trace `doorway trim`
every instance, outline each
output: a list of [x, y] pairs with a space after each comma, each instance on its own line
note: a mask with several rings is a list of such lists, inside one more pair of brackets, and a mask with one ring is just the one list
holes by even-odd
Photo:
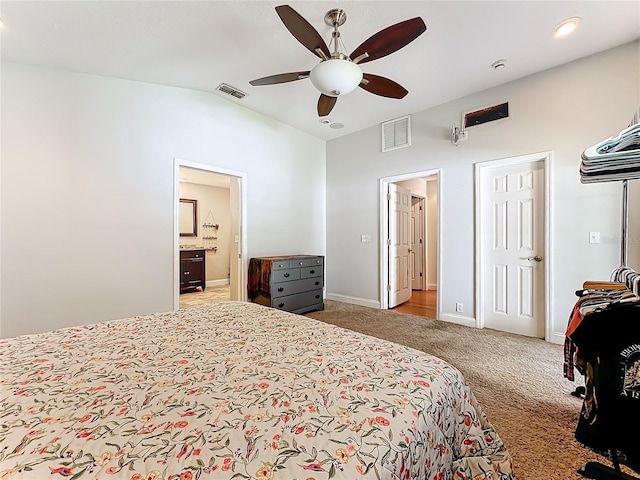
[[553, 282], [550, 269], [553, 264], [552, 236], [552, 201], [551, 188], [552, 180], [551, 175], [552, 151], [545, 151], [536, 153], [483, 162], [474, 164], [475, 174], [475, 246], [476, 272], [475, 276], [476, 292], [476, 328], [484, 328], [484, 286], [482, 281], [485, 268], [485, 259], [483, 255], [484, 247], [481, 234], [483, 225], [482, 223], [483, 195], [481, 179], [492, 169], [518, 165], [518, 164], [541, 161], [543, 165], [544, 179], [544, 190], [543, 194], [544, 202], [544, 235], [545, 263], [544, 284], [545, 340], [551, 342], [558, 343], [558, 338], [552, 339], [551, 321], [553, 308]]
[[247, 301], [246, 285], [247, 281], [247, 270], [248, 266], [247, 259], [247, 173], [190, 161], [174, 157], [174, 193], [173, 197], [174, 211], [174, 232], [173, 236], [174, 242], [174, 276], [173, 274], [174, 295], [173, 306], [174, 310], [178, 310], [180, 301], [179, 299], [180, 293], [179, 285], [180, 281], [180, 260], [178, 214], [179, 204], [179, 189], [180, 177], [179, 173], [180, 167], [185, 167], [239, 178], [240, 202], [239, 226], [240, 238], [240, 273], [236, 281], [238, 285], [238, 291], [240, 295], [239, 301]]
[[442, 278], [441, 268], [442, 262], [441, 254], [442, 236], [441, 220], [443, 208], [442, 196], [442, 168], [441, 168], [380, 178], [379, 183], [379, 208], [380, 216], [379, 231], [380, 269], [379, 284], [380, 308], [386, 310], [389, 306], [387, 287], [389, 283], [389, 259], [387, 245], [387, 240], [389, 237], [389, 216], [387, 196], [388, 185], [392, 183], [424, 177], [435, 176], [437, 183], [437, 193], [438, 197], [437, 208], [437, 236], [438, 240], [437, 251], [437, 281], [438, 287], [436, 299], [436, 315], [439, 319], [441, 315], [440, 305]]

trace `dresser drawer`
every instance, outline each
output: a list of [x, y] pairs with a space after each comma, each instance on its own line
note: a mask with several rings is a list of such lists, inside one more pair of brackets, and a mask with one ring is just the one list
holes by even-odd
[[318, 265], [323, 265], [323, 257], [316, 257], [311, 259], [310, 258], [311, 265], [317, 266]]
[[309, 258], [299, 258], [297, 259], [291, 259], [290, 262], [290, 268], [311, 266], [313, 261]]
[[300, 277], [304, 279], [307, 278], [318, 277], [322, 277], [323, 275], [323, 267], [321, 266], [312, 266], [310, 267], [305, 267], [300, 269]]
[[200, 260], [204, 259], [205, 253], [204, 255], [204, 250], [181, 250], [180, 253], [180, 259], [183, 260], [191, 260], [200, 259]]
[[283, 310], [292, 311], [323, 303], [323, 293], [322, 289], [315, 290], [272, 299], [272, 307]]
[[272, 270], [277, 270], [288, 269], [290, 266], [290, 261], [288, 260], [282, 260], [280, 261], [273, 261], [272, 264]]
[[274, 270], [272, 273], [272, 282], [273, 284], [281, 282], [286, 282], [300, 279], [300, 269], [297, 268], [293, 269]]
[[272, 298], [280, 297], [323, 288], [323, 277], [318, 277], [316, 278], [309, 278], [296, 281], [278, 283], [273, 285], [271, 294]]

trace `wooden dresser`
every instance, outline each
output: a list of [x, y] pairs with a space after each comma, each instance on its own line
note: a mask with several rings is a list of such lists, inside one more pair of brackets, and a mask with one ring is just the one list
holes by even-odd
[[180, 251], [180, 292], [199, 287], [204, 291], [206, 286], [205, 271], [205, 249], [185, 249]]
[[250, 301], [271, 307], [295, 313], [302, 313], [314, 310], [323, 310], [324, 260], [324, 256], [302, 255], [280, 256], [252, 258], [249, 265], [248, 296]]

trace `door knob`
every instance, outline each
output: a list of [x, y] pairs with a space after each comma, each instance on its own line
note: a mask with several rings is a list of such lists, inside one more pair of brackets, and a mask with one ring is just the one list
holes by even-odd
[[533, 257], [529, 257], [525, 259], [529, 261], [534, 261], [538, 262], [542, 261], [542, 257], [538, 255], [537, 255]]

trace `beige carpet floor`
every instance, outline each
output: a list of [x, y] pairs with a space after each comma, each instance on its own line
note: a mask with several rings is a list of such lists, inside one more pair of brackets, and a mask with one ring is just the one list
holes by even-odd
[[511, 453], [518, 480], [549, 479], [571, 480], [584, 478], [576, 472], [587, 461], [595, 460], [610, 465], [609, 461], [580, 445], [573, 437], [583, 401], [569, 394], [583, 381], [576, 371], [576, 384], [563, 378], [563, 347], [545, 341], [486, 329], [480, 330], [416, 316], [362, 307], [326, 300], [324, 311], [307, 313], [309, 317], [408, 346], [440, 357], [460, 369], [495, 428]]

